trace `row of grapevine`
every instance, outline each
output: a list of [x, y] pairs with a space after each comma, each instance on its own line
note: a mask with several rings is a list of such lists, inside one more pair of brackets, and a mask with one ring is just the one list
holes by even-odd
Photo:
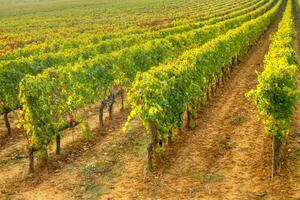
[[258, 75], [258, 84], [256, 88], [252, 90], [247, 94], [252, 100], [254, 104], [261, 113], [263, 123], [267, 132], [273, 137], [273, 143], [272, 176], [276, 175], [278, 170], [280, 147], [282, 143], [286, 142], [290, 124], [291, 124], [291, 118], [295, 110], [298, 97], [297, 84], [297, 78], [299, 67], [294, 48], [296, 33], [294, 29], [293, 9], [292, 0], [289, 0], [281, 22], [279, 24], [278, 31], [273, 36], [271, 40], [271, 44], [268, 52], [264, 60], [264, 71]]
[[[20, 108], [20, 105], [18, 99], [19, 88], [18, 85], [20, 81], [25, 75], [30, 74], [34, 75], [40, 73], [43, 69], [57, 65], [61, 65], [68, 62], [71, 62], [72, 58], [74, 61], [77, 59], [78, 53], [68, 55], [61, 54], [60, 56], [51, 58], [51, 54], [46, 54], [43, 56], [35, 58], [31, 62], [26, 59], [23, 60], [21, 59], [11, 62], [1, 62], [3, 63], [7, 63], [0, 71], [0, 82], [2, 83], [0, 89], [0, 110], [2, 114], [4, 114], [5, 125], [6, 125], [9, 135], [10, 133], [10, 124], [8, 120], [8, 113], [16, 108]], [[166, 35], [170, 33], [183, 30], [190, 30], [185, 27], [180, 28], [176, 28], [176, 31], [170, 29], [164, 31], [156, 34], [157, 38], [160, 35]], [[90, 48], [90, 52], [86, 50], [83, 55], [89, 55], [90, 56], [95, 55], [95, 51]], [[113, 46], [107, 42], [105, 46]], [[233, 13], [229, 16], [234, 16], [238, 13]], [[249, 9], [242, 11], [248, 13]], [[257, 7], [250, 7], [250, 9], [255, 9]], [[119, 40], [114, 43], [119, 44]], [[268, 7], [272, 6], [269, 2]], [[121, 44], [119, 48], [123, 47]], [[114, 46], [118, 47], [117, 45]]]
[[[37, 45], [29, 45], [28, 47], [20, 49], [3, 56], [1, 56], [0, 60], [13, 60], [18, 58], [18, 62], [23, 62], [19, 60], [24, 57], [30, 57], [30, 60], [34, 60], [38, 57], [45, 57], [50, 53], [55, 53], [59, 52], [58, 56], [68, 53], [69, 54], [75, 54], [75, 52], [79, 55], [86, 51], [91, 51], [91, 49], [95, 49], [95, 53], [106, 53], [118, 49], [121, 45], [125, 47], [135, 44], [144, 40], [159, 38], [162, 38], [172, 34], [182, 33], [188, 31], [199, 28], [206, 25], [209, 25], [235, 17], [248, 12], [254, 9], [258, 8], [267, 2], [267, 0], [254, 0], [242, 5], [236, 10], [228, 10], [232, 12], [225, 15], [222, 15], [212, 20], [197, 22], [193, 22], [186, 24], [178, 26], [163, 29], [156, 31], [142, 31], [137, 34], [119, 33], [109, 37], [105, 35], [106, 39], [102, 36], [96, 37], [98, 36], [87, 34], [89, 35], [85, 38], [82, 36], [75, 40], [73, 39], [65, 41], [56, 41], [46, 46], [44, 43]], [[0, 65], [5, 65], [6, 62], [1, 62]], [[82, 51], [77, 52], [79, 48]], [[53, 56], [57, 54], [51, 55]]]
[[[91, 37], [95, 37], [95, 35], [106, 35], [107, 31], [112, 32], [122, 32], [122, 34], [134, 32], [144, 32], [155, 28], [155, 24], [149, 26], [141, 27], [144, 22], [154, 20], [157, 18], [166, 21], [155, 29], [159, 29], [165, 27], [174, 26], [172, 21], [176, 21], [176, 25], [188, 23], [190, 18], [195, 20], [199, 17], [214, 13], [227, 7], [229, 8], [238, 6], [240, 1], [243, 5], [246, 0], [235, 1], [229, 0], [231, 1], [219, 0], [213, 3], [217, 5], [213, 8], [207, 0], [195, 2], [188, 4], [187, 1], [178, 0], [168, 3], [168, 8], [163, 7], [156, 11], [156, 15], [149, 19], [150, 15], [147, 13], [140, 15], [138, 19], [134, 18], [130, 20], [135, 15], [125, 15], [119, 9], [113, 16], [109, 18], [110, 23], [97, 21], [101, 19], [92, 18], [83, 10], [78, 10], [77, 14], [81, 13], [81, 23], [72, 23], [72, 18], [70, 16], [62, 22], [55, 17], [47, 15], [47, 20], [40, 19], [38, 14], [32, 16], [34, 19], [27, 19], [28, 16], [19, 17], [24, 20], [6, 18], [8, 19], [0, 21], [0, 27], [3, 31], [1, 35], [0, 39], [4, 38], [0, 44], [0, 54], [4, 53], [27, 46], [31, 46], [35, 43], [39, 43], [43, 44], [48, 42], [52, 42], [54, 38], [58, 38], [58, 42], [63, 43], [64, 39], [72, 40], [74, 38], [82, 38], [83, 35], [88, 35]], [[158, 2], [158, 4], [149, 5], [149, 9], [158, 9], [157, 6], [162, 2]], [[113, 18], [118, 16], [118, 13], [124, 15], [121, 21]], [[186, 11], [181, 9], [180, 5], [186, 7]], [[121, 27], [116, 25], [122, 22]], [[25, 19], [27, 23], [23, 23]], [[163, 16], [159, 16], [160, 13]]]
[[[79, 65], [84, 62], [93, 62], [94, 58], [87, 60], [88, 58], [97, 56], [100, 53], [104, 53], [123, 48], [130, 44], [139, 43], [143, 42], [142, 38], [137, 37], [126, 40], [113, 40], [109, 42], [103, 42], [98, 51], [97, 45], [92, 48], [84, 48], [80, 50], [68, 52], [64, 52], [61, 54], [45, 54], [42, 56], [34, 57], [31, 59], [21, 59], [13, 61], [2, 61], [3, 65], [5, 63], [0, 70], [0, 111], [6, 113], [14, 109], [19, 107], [18, 95], [19, 91], [18, 84], [28, 74], [35, 75], [50, 67], [59, 67], [67, 64], [72, 65], [75, 63]], [[184, 31], [180, 34], [166, 36], [170, 34], [174, 34], [172, 30], [165, 31], [162, 33], [158, 33], [154, 38], [163, 35], [168, 37], [164, 39], [152, 40], [149, 35], [149, 41], [145, 43], [155, 52], [153, 48], [160, 43], [164, 43], [166, 49], [170, 52], [172, 56], [177, 54], [185, 47], [193, 45], [194, 41], [200, 44], [229, 29], [238, 26], [244, 21], [252, 17], [256, 17], [271, 7], [274, 1], [270, 1], [259, 8], [254, 12], [249, 12], [247, 9], [247, 14], [227, 20], [218, 24], [209, 26], [205, 26], [201, 28], [189, 31], [184, 26], [182, 29], [175, 29], [179, 32]], [[119, 54], [126, 54], [127, 49], [123, 50], [123, 51], [110, 54], [113, 57], [118, 57]], [[137, 51], [137, 49], [143, 48], [146, 45], [134, 45], [132, 52]], [[257, 8], [252, 6], [252, 10]], [[79, 62], [77, 57], [81, 58]], [[174, 48], [169, 48], [170, 45]], [[101, 48], [102, 46], [107, 48]]]
[[[155, 66], [170, 59], [173, 59], [186, 49], [195, 46], [199, 46], [211, 39], [218, 36], [223, 33], [265, 13], [276, 0], [274, 0], [258, 9], [238, 17], [202, 29], [196, 30], [176, 36], [171, 36], [167, 39], [158, 39], [113, 53], [99, 56], [81, 63], [58, 68], [51, 68], [36, 76], [28, 76], [20, 82], [20, 100], [23, 107], [21, 111], [22, 119], [20, 123], [26, 131], [30, 140], [30, 162], [32, 160], [33, 152], [38, 151], [47, 156], [47, 145], [60, 134], [60, 130], [68, 124], [67, 120], [68, 116], [79, 121], [83, 121], [79, 112], [81, 108], [91, 103], [104, 100], [113, 92], [117, 89], [129, 87], [137, 72], [148, 70], [151, 66]], [[272, 13], [280, 6], [278, 2], [275, 7], [271, 9]]]
[[242, 26], [232, 30], [211, 41], [200, 47], [187, 51], [179, 58], [174, 62], [153, 68], [148, 71], [137, 76], [134, 85], [128, 95], [132, 110], [128, 120], [131, 120], [134, 116], [138, 115], [151, 135], [151, 141], [148, 147], [148, 165], [150, 170], [152, 167], [152, 158], [154, 152], [160, 152], [164, 147], [164, 141], [171, 140], [173, 130], [182, 126], [183, 114], [186, 110], [188, 114], [188, 119], [192, 119], [199, 106], [205, 102], [207, 96], [216, 85], [219, 79], [227, 74], [230, 69], [233, 59], [245, 55], [250, 45], [257, 41], [268, 27], [275, 19], [283, 1], [281, 0], [277, 5], [261, 16], [243, 24]]

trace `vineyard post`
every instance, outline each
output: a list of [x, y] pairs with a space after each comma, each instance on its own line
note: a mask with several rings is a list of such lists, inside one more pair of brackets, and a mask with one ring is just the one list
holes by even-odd
[[30, 173], [34, 173], [34, 155], [35, 149], [31, 147], [29, 147], [28, 150], [29, 166], [29, 171]]
[[217, 82], [215, 82], [212, 84], [213, 94], [214, 96], [217, 90]]
[[56, 155], [60, 155], [61, 149], [61, 137], [59, 133], [56, 137]]
[[222, 69], [222, 77], [221, 75], [222, 84], [225, 85], [226, 79], [226, 67], [223, 66]]
[[9, 112], [8, 109], [5, 108], [4, 111], [4, 117], [6, 128], [7, 128], [7, 132], [10, 137], [11, 134], [11, 129], [9, 120], [8, 116]]
[[188, 108], [187, 111], [187, 119], [186, 128], [190, 128], [190, 124], [192, 119], [190, 118], [192, 118], [192, 114], [189, 110]]
[[216, 75], [218, 88], [220, 88], [221, 84], [220, 74], [219, 73], [217, 74]]
[[102, 101], [101, 101], [99, 109], [99, 123], [100, 127], [103, 127], [104, 125], [103, 116], [103, 112], [105, 105], [106, 104]]
[[179, 135], [180, 134], [182, 133], [182, 128], [181, 124], [182, 126], [183, 117], [183, 113], [179, 113], [178, 119], [180, 120], [177, 122], [177, 127]]
[[227, 68], [227, 79], [231, 78], [230, 77], [231, 71], [232, 63], [230, 62]]
[[211, 87], [211, 92], [212, 90], [211, 94], [212, 92], [212, 97], [215, 96], [216, 90], [215, 84], [212, 84]]
[[171, 146], [172, 144], [172, 129], [170, 129], [168, 133], [168, 146]]
[[277, 138], [274, 136], [273, 135], [273, 140], [272, 149], [273, 153], [272, 154], [272, 176], [273, 178], [276, 174], [277, 176], [279, 164], [280, 151], [281, 141]]
[[164, 141], [165, 143], [164, 139], [160, 138], [158, 141], [159, 147], [162, 148], [163, 146]]
[[228, 79], [228, 68], [226, 65], [224, 68], [224, 84]]
[[230, 78], [231, 74], [231, 71], [234, 65], [233, 59], [232, 58], [228, 68], [228, 75]]
[[220, 85], [223, 85], [224, 81], [223, 83], [223, 68], [222, 71], [220, 75], [219, 74]]
[[209, 101], [210, 101], [210, 89], [208, 87], [208, 90], [206, 94], [206, 98], [207, 96], [206, 100]]
[[192, 125], [194, 122], [194, 115], [188, 108], [187, 111], [187, 119], [186, 128], [193, 128], [193, 125]]
[[152, 121], [149, 122], [149, 123], [151, 138], [151, 142], [149, 144], [147, 149], [148, 153], [148, 169], [151, 171], [153, 168], [153, 155], [155, 152], [156, 147], [157, 143], [157, 134], [158, 136], [156, 124]]
[[121, 89], [121, 107], [120, 111], [123, 112], [124, 110], [124, 89]]
[[217, 75], [214, 77], [216, 77], [215, 80], [216, 78], [215, 87], [215, 91], [217, 91], [217, 90], [220, 86], [219, 80]]
[[226, 82], [229, 78], [229, 65], [226, 69], [226, 72], [225, 70], [226, 74], [225, 73], [226, 76]]
[[109, 120], [113, 120], [113, 106], [115, 102], [115, 94], [112, 94], [111, 97], [111, 103], [109, 105]]

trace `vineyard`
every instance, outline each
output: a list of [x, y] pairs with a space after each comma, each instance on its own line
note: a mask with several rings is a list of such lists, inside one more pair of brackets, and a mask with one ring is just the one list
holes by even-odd
[[300, 0], [90, 0], [0, 0], [0, 199], [30, 200], [35, 199], [194, 199], [265, 199], [292, 200], [300, 199], [300, 75]]

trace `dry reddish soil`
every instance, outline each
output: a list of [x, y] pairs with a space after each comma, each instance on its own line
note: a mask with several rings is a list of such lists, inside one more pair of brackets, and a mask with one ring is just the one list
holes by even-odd
[[[245, 96], [246, 92], [255, 87], [257, 80], [256, 71], [263, 70], [263, 58], [268, 50], [269, 42], [269, 36], [276, 31], [278, 20], [267, 31], [257, 45], [251, 47], [248, 54], [238, 65], [233, 68], [231, 76], [217, 91], [214, 97], [203, 108], [197, 115], [196, 126], [193, 130], [184, 129], [182, 134], [176, 135], [172, 148], [168, 149], [161, 163], [157, 164], [153, 172], [146, 172], [146, 147], [149, 139], [138, 119], [132, 121], [130, 130], [125, 134], [121, 131], [129, 111], [119, 112], [119, 105], [115, 110], [115, 117], [113, 121], [106, 120], [106, 126], [103, 130], [98, 130], [97, 106], [90, 106], [89, 111], [89, 121], [94, 137], [91, 142], [86, 141], [82, 135], [80, 127], [76, 127], [65, 131], [62, 143], [62, 155], [56, 157], [53, 147], [50, 153], [49, 163], [46, 167], [38, 163], [35, 175], [27, 175], [26, 141], [20, 137], [22, 131], [15, 129], [13, 137], [5, 137], [5, 129], [0, 128], [0, 136], [7, 139], [0, 145], [0, 199], [30, 200], [35, 199], [41, 200], [90, 199], [195, 199], [212, 200], [235, 199], [274, 199], [279, 200], [300, 199], [300, 105], [295, 115], [289, 142], [283, 147], [282, 162], [279, 176], [271, 180], [271, 140], [264, 132], [263, 126], [257, 121], [257, 111]], [[296, 45], [297, 54], [300, 55], [299, 47], [300, 39], [299, 33]], [[297, 17], [297, 29], [300, 34], [300, 23]], [[12, 115], [12, 121], [17, 120]]]

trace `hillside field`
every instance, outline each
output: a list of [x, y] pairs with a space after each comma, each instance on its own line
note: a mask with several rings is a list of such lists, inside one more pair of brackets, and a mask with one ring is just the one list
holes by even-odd
[[0, 199], [7, 200], [161, 200], [300, 200], [300, 37], [300, 0], [74, 0], [0, 0]]

